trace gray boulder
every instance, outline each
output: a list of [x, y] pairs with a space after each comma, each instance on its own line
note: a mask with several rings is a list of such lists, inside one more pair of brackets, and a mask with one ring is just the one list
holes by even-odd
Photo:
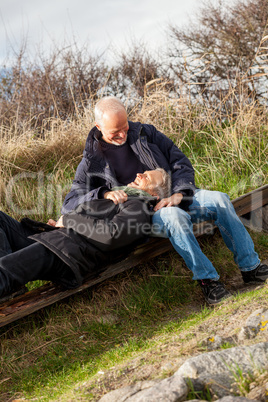
[[235, 376], [242, 372], [243, 373], [252, 372], [258, 370], [262, 371], [263, 369], [268, 368], [268, 342], [263, 342], [252, 346], [236, 347], [220, 351], [204, 353], [198, 356], [189, 359], [180, 367], [176, 373], [187, 379], [194, 379], [198, 378], [201, 382], [211, 390], [211, 392], [221, 398], [228, 396], [236, 391], [234, 383], [235, 381]]
[[252, 402], [252, 399], [250, 399], [243, 397], [228, 396], [221, 398], [214, 402]]
[[257, 336], [260, 331], [262, 331], [267, 330], [268, 324], [268, 311], [263, 308], [257, 310], [250, 315], [246, 321], [245, 326], [242, 327], [240, 332], [239, 333], [238, 338], [241, 342], [242, 341], [246, 339], [251, 339]]
[[134, 385], [117, 389], [103, 396], [98, 402], [149, 402], [155, 401], [162, 402], [177, 402], [184, 401], [187, 396], [188, 392], [188, 388], [183, 378], [176, 374], [161, 381], [151, 381], [139, 382]]

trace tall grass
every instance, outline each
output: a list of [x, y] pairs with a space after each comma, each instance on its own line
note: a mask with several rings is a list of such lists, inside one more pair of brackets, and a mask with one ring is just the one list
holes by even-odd
[[[233, 325], [232, 333], [236, 333], [239, 320], [239, 311], [244, 318], [249, 315], [248, 305], [254, 311], [260, 303], [267, 305], [267, 287], [242, 295], [234, 303], [226, 302], [224, 306], [206, 307], [199, 287], [191, 279], [191, 274], [183, 262], [174, 252], [156, 259], [142, 266], [121, 274], [79, 295], [49, 307], [8, 326], [0, 329], [1, 352], [0, 357], [0, 401], [4, 401], [22, 398], [48, 401], [81, 400], [99, 400], [100, 396], [110, 390], [139, 380], [160, 378], [160, 366], [167, 360], [177, 362], [179, 357], [185, 359], [191, 353], [200, 352], [201, 341], [209, 335], [220, 329], [219, 320], [223, 321], [222, 328], [226, 327], [227, 323]], [[201, 246], [208, 258], [213, 259], [215, 264], [228, 287], [232, 287], [232, 282], [238, 273], [231, 253], [226, 251], [223, 241], [218, 233], [211, 238], [202, 240]], [[256, 249], [263, 258], [267, 258], [267, 237], [258, 233], [252, 233]], [[146, 374], [146, 366], [154, 370]]]
[[[143, 49], [134, 50], [129, 60], [123, 57], [124, 64], [112, 75], [97, 58], [91, 58], [83, 53], [72, 54], [61, 52], [61, 64], [56, 57], [43, 61], [43, 69], [21, 68], [22, 59], [12, 73], [14, 80], [5, 78], [5, 90], [9, 90], [11, 102], [1, 99], [0, 150], [0, 209], [17, 219], [27, 216], [44, 221], [59, 217], [63, 198], [70, 188], [77, 166], [80, 161], [88, 132], [94, 124], [93, 107], [101, 94], [120, 92], [124, 98], [130, 120], [151, 124], [174, 141], [190, 159], [195, 169], [197, 187], [227, 192], [234, 198], [268, 182], [268, 119], [267, 106], [256, 102], [245, 91], [231, 88], [213, 104], [213, 95], [205, 102], [206, 97], [193, 98], [191, 88], [187, 83], [176, 88], [168, 80], [169, 74], [158, 75], [159, 65], [145, 61]], [[0, 360], [0, 400], [24, 397], [43, 400], [95, 400], [108, 390], [144, 378], [144, 374], [132, 377], [112, 370], [119, 363], [140, 355], [139, 366], [144, 365], [144, 351], [153, 350], [152, 355], [158, 371], [166, 345], [177, 350], [172, 358], [188, 354], [194, 341], [194, 352], [198, 352], [198, 343], [204, 335], [195, 325], [202, 327], [207, 317], [211, 317], [215, 328], [214, 314], [233, 316], [232, 303], [229, 310], [202, 308], [203, 299], [200, 291], [191, 280], [191, 274], [177, 254], [171, 253], [150, 263], [105, 282], [87, 292], [29, 316], [0, 330], [1, 351]], [[233, 278], [236, 269], [232, 256], [224, 247], [222, 239], [215, 236], [209, 241], [200, 241], [201, 247], [217, 268], [224, 280]], [[267, 259], [267, 234], [251, 234], [261, 259]], [[257, 304], [267, 299], [267, 288], [254, 295], [242, 297], [239, 308], [250, 305], [255, 296]], [[111, 378], [100, 380], [101, 370], [111, 370]], [[91, 381], [81, 392], [76, 385]], [[70, 397], [61, 395], [71, 389]], [[71, 86], [71, 76], [77, 86]], [[123, 368], [128, 373], [127, 362]]]
[[[176, 98], [163, 82], [147, 84], [143, 99], [132, 99], [126, 100], [130, 120], [153, 124], [175, 142], [190, 159], [196, 171], [196, 182], [199, 187], [228, 192], [232, 198], [267, 183], [268, 173], [267, 153], [268, 143], [268, 118], [266, 106], [247, 103], [247, 99], [237, 108], [238, 112], [222, 120], [221, 113], [211, 107], [192, 102], [186, 97]], [[40, 220], [46, 220], [50, 217], [57, 218], [65, 195], [69, 191], [76, 168], [81, 158], [86, 138], [90, 128], [95, 124], [92, 108], [85, 108], [83, 114], [66, 120], [51, 118], [49, 122], [44, 119], [41, 136], [26, 122], [24, 128], [16, 128], [16, 123], [0, 129], [0, 173], [1, 209], [18, 219], [24, 214]], [[234, 101], [235, 96], [231, 90], [227, 102]], [[88, 102], [94, 106], [94, 100]]]
[[[197, 305], [199, 311], [203, 298], [190, 278], [190, 274], [180, 259], [166, 256], [161, 260], [154, 262], [155, 266], [142, 267], [140, 271], [124, 274], [81, 296], [39, 312], [1, 330], [0, 382], [3, 398], [20, 397], [39, 398], [43, 400], [59, 400], [64, 392], [71, 392], [70, 400], [81, 393], [72, 390], [76, 384], [91, 380], [86, 392], [87, 400], [96, 400], [104, 391], [94, 379], [102, 369], [108, 369], [146, 350], [158, 348], [167, 333], [173, 338], [182, 328], [193, 329], [192, 322], [187, 321], [187, 311], [192, 313], [193, 304]], [[130, 120], [153, 124], [168, 136], [185, 152], [192, 162], [196, 171], [197, 186], [229, 192], [233, 197], [266, 183], [268, 176], [267, 154], [268, 138], [268, 116], [265, 106], [255, 105], [246, 102], [240, 105], [239, 112], [223, 120], [220, 113], [210, 107], [193, 103], [186, 97], [177, 99], [162, 83], [149, 86], [143, 100], [126, 100]], [[67, 121], [55, 118], [43, 123], [42, 138], [29, 126], [16, 131], [15, 125], [3, 128], [0, 140], [0, 169], [1, 209], [18, 219], [26, 215], [45, 221], [50, 217], [58, 218], [64, 195], [68, 192], [77, 166], [81, 158], [87, 134], [94, 123], [92, 110], [85, 109], [83, 114]], [[224, 278], [233, 276], [235, 268], [232, 256], [215, 240], [201, 244], [210, 259], [214, 259], [215, 264]], [[267, 258], [267, 238], [255, 235], [254, 241], [262, 259]], [[208, 309], [202, 311], [196, 318], [199, 323], [211, 313]], [[121, 386], [125, 376], [116, 376], [112, 387]], [[180, 339], [177, 344], [183, 349]], [[184, 340], [188, 342], [189, 333]]]

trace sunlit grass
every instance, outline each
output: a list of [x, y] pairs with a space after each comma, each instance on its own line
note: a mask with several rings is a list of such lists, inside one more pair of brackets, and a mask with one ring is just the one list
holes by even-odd
[[[46, 401], [58, 400], [71, 393], [78, 396], [84, 392], [83, 388], [79, 391], [81, 384], [87, 383], [92, 392], [91, 400], [96, 400], [96, 392], [98, 381], [103, 375], [98, 372], [108, 372], [115, 367], [124, 367], [134, 358], [141, 359], [148, 355], [152, 364], [158, 364], [161, 354], [162, 345], [176, 345], [177, 354], [188, 354], [192, 348], [200, 352], [204, 351], [204, 347], [199, 345], [206, 331], [208, 322], [213, 322], [220, 317], [222, 321], [231, 319], [232, 312], [245, 309], [248, 304], [267, 299], [267, 286], [261, 289], [235, 295], [231, 302], [227, 301], [221, 306], [212, 307], [206, 306], [199, 286], [191, 280], [191, 275], [180, 258], [172, 251], [144, 266], [122, 274], [79, 295], [47, 308], [6, 327], [0, 330], [1, 352], [0, 362], [1, 378], [9, 378], [1, 384], [3, 394], [6, 398], [17, 393], [27, 398], [41, 398]], [[216, 235], [202, 238], [201, 246], [208, 257], [213, 260], [228, 288], [229, 280], [238, 273], [231, 254], [227, 252], [220, 235]], [[263, 259], [268, 258], [266, 242], [268, 235], [251, 232], [257, 250]]]
[[[228, 319], [232, 312], [253, 301], [267, 299], [267, 288], [237, 295], [231, 302], [215, 308], [206, 307], [200, 289], [191, 279], [191, 274], [175, 251], [162, 256], [150, 263], [118, 276], [80, 295], [40, 311], [0, 330], [1, 349], [0, 362], [0, 384], [3, 401], [14, 397], [39, 398], [45, 401], [58, 400], [69, 393], [74, 400], [80, 393], [78, 385], [90, 381], [87, 398], [96, 399], [96, 388], [100, 394], [98, 383], [100, 371], [107, 370], [147, 353], [153, 353], [152, 361], [160, 359], [158, 351], [163, 343], [176, 342], [178, 353], [189, 354], [189, 342], [193, 342], [195, 351], [200, 351], [199, 338], [195, 334], [198, 326], [216, 318]], [[241, 105], [241, 113], [223, 123], [212, 109], [195, 107], [174, 98], [169, 94], [158, 91], [145, 97], [140, 108], [134, 108], [129, 119], [153, 124], [173, 140], [190, 159], [196, 171], [196, 182], [198, 187], [226, 192], [234, 198], [268, 182], [267, 152], [268, 148], [268, 115], [265, 109], [250, 108], [246, 105]], [[81, 159], [87, 133], [94, 123], [87, 113], [79, 119], [67, 122], [57, 119], [51, 131], [45, 129], [42, 139], [29, 130], [18, 138], [12, 131], [0, 140], [0, 173], [1, 209], [18, 219], [26, 215], [45, 222], [50, 218], [57, 219], [65, 195], [69, 190], [77, 165]], [[213, 237], [198, 239], [205, 253], [214, 264], [227, 286], [232, 277], [239, 274], [231, 255], [217, 235]], [[262, 259], [268, 258], [267, 249], [268, 234], [251, 233], [258, 252]], [[39, 286], [40, 282], [29, 284], [30, 289]]]

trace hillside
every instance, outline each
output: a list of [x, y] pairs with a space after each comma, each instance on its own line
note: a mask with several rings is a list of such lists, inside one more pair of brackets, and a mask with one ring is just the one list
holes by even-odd
[[[199, 287], [191, 280], [189, 271], [173, 251], [164, 255], [148, 264], [123, 274], [95, 287], [90, 291], [43, 310], [1, 330], [1, 401], [25, 398], [29, 400], [60, 401], [89, 400], [96, 401], [102, 396], [112, 390], [142, 381], [161, 379], [171, 376], [186, 359], [208, 351], [209, 340], [219, 336], [224, 339], [218, 351], [234, 346], [249, 345], [267, 341], [268, 336], [267, 327], [252, 339], [239, 340], [237, 336], [251, 313], [261, 308], [268, 309], [267, 286], [253, 287], [243, 285], [240, 275], [222, 241], [218, 233], [213, 236], [207, 236], [200, 239], [201, 246], [209, 257], [214, 261], [228, 289], [234, 293], [234, 298], [214, 307], [206, 306]], [[268, 258], [268, 234], [251, 232], [257, 249], [263, 260]], [[262, 378], [260, 373], [255, 373], [255, 377]], [[247, 394], [246, 390], [242, 389], [241, 393]]]

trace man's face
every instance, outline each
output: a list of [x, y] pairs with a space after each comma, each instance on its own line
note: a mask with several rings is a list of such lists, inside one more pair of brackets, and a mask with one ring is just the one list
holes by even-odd
[[103, 114], [102, 123], [100, 127], [97, 123], [96, 127], [102, 132], [103, 140], [108, 143], [116, 145], [122, 145], [126, 142], [127, 138], [127, 134], [129, 127], [126, 112], [122, 109], [123, 110], [116, 113], [107, 111]]
[[163, 177], [161, 172], [157, 170], [153, 170], [149, 171], [145, 171], [144, 173], [138, 173], [134, 182], [130, 183], [128, 186], [140, 189], [145, 191], [152, 195], [156, 195], [154, 191], [157, 185], [161, 185], [163, 181]]

